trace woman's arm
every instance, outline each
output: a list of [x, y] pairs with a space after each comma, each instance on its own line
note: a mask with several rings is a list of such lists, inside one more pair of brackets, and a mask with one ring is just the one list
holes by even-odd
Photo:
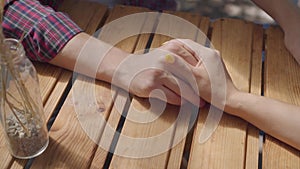
[[290, 0], [251, 0], [255, 3], [269, 14], [275, 21], [279, 23], [285, 34], [285, 43], [286, 47], [291, 53], [299, 64], [300, 64], [300, 14], [300, 8], [294, 3]]
[[[166, 67], [172, 67], [175, 73], [180, 66], [181, 74], [177, 73], [175, 74], [189, 83], [194, 83], [190, 80], [191, 78], [189, 72], [193, 72], [193, 76], [195, 77], [199, 92], [201, 97], [208, 102], [212, 103], [212, 104], [230, 114], [240, 117], [256, 126], [267, 133], [300, 150], [300, 135], [298, 131], [300, 131], [300, 107], [269, 98], [239, 91], [234, 85], [217, 51], [205, 47], [190, 40], [181, 40], [179, 41], [194, 50], [201, 59], [197, 66], [193, 66], [188, 64], [181, 59], [175, 58], [175, 61], [171, 63], [164, 61]], [[211, 89], [215, 84], [218, 89]], [[213, 96], [215, 98], [213, 103], [212, 100]]]
[[282, 141], [300, 150], [300, 135], [298, 131], [300, 131], [300, 107], [295, 105], [285, 103], [280, 101], [265, 97], [243, 92], [238, 91], [233, 93], [229, 98], [226, 105], [225, 110], [228, 113], [242, 118], [256, 126], [265, 132]]
[[285, 30], [287, 30], [298, 21], [299, 21], [300, 14], [300, 10], [295, 3], [291, 0], [251, 0], [256, 4], [271, 16], [273, 17], [273, 19], [277, 21], [281, 27]]

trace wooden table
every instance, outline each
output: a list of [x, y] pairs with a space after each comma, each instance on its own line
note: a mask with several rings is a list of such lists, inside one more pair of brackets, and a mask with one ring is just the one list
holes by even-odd
[[[290, 168], [295, 169], [300, 167], [299, 151], [266, 134], [262, 143], [260, 130], [243, 120], [239, 118], [224, 114], [216, 131], [208, 141], [203, 144], [198, 143], [199, 134], [208, 112], [208, 108], [201, 109], [190, 133], [188, 129], [190, 120], [196, 117], [187, 111], [183, 119], [177, 122], [179, 107], [168, 105], [162, 115], [150, 123], [137, 123], [125, 117], [132, 117], [141, 110], [146, 110], [150, 106], [147, 100], [135, 97], [126, 97], [123, 91], [117, 89], [112, 92], [109, 84], [99, 81], [95, 83], [89, 78], [79, 74], [72, 84], [72, 72], [47, 64], [35, 63], [38, 72], [45, 111], [48, 120], [57, 113], [57, 116], [50, 130], [50, 144], [46, 151], [40, 156], [31, 160], [20, 160], [12, 158], [9, 154], [5, 146], [3, 133], [0, 137], [0, 168], [31, 168], [35, 169], [46, 168], [131, 168], [183, 168], [208, 169], [216, 168], [243, 169], [270, 168], [275, 169]], [[216, 49], [220, 51], [231, 76], [234, 82], [241, 90], [259, 95], [263, 95], [291, 103], [300, 105], [300, 68], [284, 47], [282, 31], [277, 27], [264, 28], [260, 25], [241, 20], [231, 19], [219, 19], [214, 21], [196, 14], [164, 11], [185, 19], [201, 29], [211, 40]], [[118, 133], [136, 138], [143, 138], [157, 135], [168, 129], [172, 131], [169, 137], [165, 137], [163, 141], [171, 146], [175, 138], [188, 135], [172, 148], [160, 154], [147, 158], [128, 158], [114, 154], [102, 148], [89, 138], [83, 128], [89, 127], [92, 131], [94, 126], [88, 126], [88, 121], [79, 121], [74, 106], [79, 103], [72, 102], [74, 88], [82, 90], [82, 97], [85, 98], [84, 93], [90, 90], [96, 90], [96, 112], [101, 114], [106, 119], [107, 123], [101, 123], [94, 129], [98, 144], [104, 141], [112, 143], [108, 146], [113, 153], [123, 148], [123, 141]], [[92, 34], [100, 27], [120, 17], [135, 13], [150, 11], [143, 8], [123, 6], [118, 6], [110, 10], [106, 7], [95, 3], [66, 0], [60, 10], [68, 13], [71, 18], [88, 33]], [[141, 34], [124, 39], [116, 45], [124, 50], [131, 52], [141, 51], [147, 47], [157, 47], [171, 38], [166, 36], [157, 34]], [[199, 34], [193, 30], [185, 30], [184, 25], [177, 25], [171, 22], [168, 28], [164, 28], [170, 31], [170, 37], [174, 34], [183, 38], [189, 38], [197, 41]], [[138, 149], [136, 156], [140, 153], [161, 147], [159, 140], [156, 144], [140, 146], [131, 144], [129, 148], [134, 148]], [[145, 22], [148, 26], [152, 26], [154, 30], [159, 30], [161, 23], [159, 14], [156, 19]], [[102, 40], [109, 42], [116, 30], [122, 30], [122, 27], [109, 30], [111, 34], [99, 33]], [[109, 129], [113, 129], [117, 133], [111, 133]], [[152, 117], [145, 115], [146, 119]], [[90, 112], [92, 117], [94, 112]], [[118, 107], [114, 103], [118, 103]]]

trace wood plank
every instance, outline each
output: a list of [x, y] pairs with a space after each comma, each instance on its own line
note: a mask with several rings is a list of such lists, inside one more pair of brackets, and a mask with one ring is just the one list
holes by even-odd
[[43, 104], [45, 104], [53, 89], [59, 77], [63, 70], [63, 69], [46, 63], [42, 63], [34, 62], [34, 65], [38, 73], [38, 77], [39, 81], [41, 96], [42, 94]]
[[[111, 163], [110, 168], [118, 168], [122, 167], [129, 168], [164, 168], [167, 160], [169, 147], [171, 142], [174, 128], [173, 123], [175, 123], [176, 118], [175, 116], [179, 112], [178, 107], [174, 106], [167, 105], [166, 110], [157, 118], [157, 110], [148, 110], [151, 106], [144, 100], [139, 98], [135, 98], [132, 102], [127, 116], [134, 116], [147, 122], [147, 120], [152, 122], [146, 123], [142, 123], [135, 121], [127, 119], [122, 130], [123, 137], [120, 137], [115, 151], [120, 156], [114, 156]], [[158, 102], [153, 104], [163, 104], [156, 100]], [[163, 134], [161, 134], [167, 130], [170, 131]], [[127, 140], [124, 136], [130, 137]], [[151, 109], [155, 109], [154, 105]], [[156, 119], [153, 121], [150, 120]]]
[[[277, 27], [269, 27], [266, 32], [266, 49], [265, 74], [265, 96], [269, 97], [293, 104], [300, 105], [300, 73], [300, 68], [290, 53], [286, 49], [284, 45], [284, 36], [282, 31]], [[266, 135], [265, 143], [263, 146], [263, 168], [300, 168], [300, 151], [293, 148], [287, 145], [268, 135]]]
[[[217, 129], [208, 141], [202, 144], [198, 143], [199, 136], [208, 112], [208, 107], [200, 111], [200, 115], [198, 119], [194, 134], [190, 159], [189, 161], [188, 168], [244, 168], [246, 151], [245, 149], [247, 141], [246, 138], [247, 123], [243, 120], [224, 113]], [[231, 76], [235, 85], [240, 89], [249, 93], [250, 87], [250, 79], [252, 44], [253, 24], [239, 20], [229, 19], [222, 19], [216, 21], [213, 23], [212, 42], [215, 48], [219, 50]]]
[[153, 26], [153, 17], [151, 23], [145, 23], [146, 19], [148, 19], [148, 15], [144, 12], [148, 11], [147, 9], [143, 8], [130, 6], [130, 7], [125, 6], [121, 5], [116, 5], [112, 10], [106, 21], [105, 26], [101, 28], [101, 32], [97, 39], [99, 39], [110, 44], [122, 49], [130, 53], [133, 53], [135, 49], [139, 35], [143, 30], [151, 30]]
[[106, 124], [105, 124], [102, 136], [101, 137], [99, 143], [98, 141], [98, 146], [92, 161], [90, 168], [96, 168], [94, 169], [101, 168], [105, 168], [105, 164], [107, 159], [108, 153], [112, 153], [112, 150], [110, 150], [112, 145], [113, 140], [117, 130], [118, 125], [124, 110], [129, 102], [130, 98], [126, 97], [128, 96], [126, 92], [122, 90], [118, 90], [116, 96], [114, 100], [114, 104]]
[[44, 109], [46, 116], [46, 121], [50, 121], [49, 120], [51, 116], [58, 104], [61, 99], [62, 96], [66, 89], [68, 84], [72, 77], [72, 72], [65, 70], [64, 70], [59, 77], [54, 89], [53, 90], [45, 105], [44, 104]]
[[[67, 98], [50, 131], [50, 136], [51, 138], [49, 146], [45, 153], [35, 159], [32, 168], [55, 168], [63, 168], [67, 167], [76, 168], [76, 167], [83, 168], [88, 168], [92, 159], [94, 153], [97, 146], [96, 142], [98, 141], [100, 132], [103, 131], [104, 123], [101, 119], [107, 119], [110, 112], [113, 94], [110, 89], [110, 85], [102, 82], [96, 82], [96, 85], [90, 85], [94, 81], [91, 79], [86, 77], [80, 76], [75, 82], [73, 87]], [[85, 95], [79, 94], [83, 92]], [[93, 126], [89, 125], [93, 123]]]
[[[140, 50], [136, 46], [137, 41], [142, 36], [145, 41], [148, 41], [149, 35], [137, 35], [128, 37], [122, 36], [126, 38], [124, 39], [120, 38], [118, 30], [121, 25], [122, 29], [125, 33], [127, 29], [130, 29], [130, 26], [135, 25], [135, 29], [138, 29], [137, 33], [141, 31], [142, 28], [144, 28], [144, 21], [142, 22], [137, 21], [129, 19], [125, 25], [116, 24], [110, 23], [113, 21], [124, 16], [128, 16], [128, 15], [142, 12], [147, 10], [143, 8], [133, 7], [127, 7], [117, 5], [119, 6], [114, 7], [107, 19], [106, 24], [112, 24], [108, 27], [103, 28], [99, 36], [98, 37], [99, 39], [111, 44], [115, 44], [115, 46], [130, 53], [133, 53], [135, 49]], [[123, 112], [126, 107], [126, 104], [129, 103], [128, 93], [126, 91], [118, 89], [116, 97], [110, 114], [106, 125], [104, 126], [104, 130], [101, 138], [98, 144], [99, 146], [96, 151], [92, 162], [90, 168], [95, 168], [104, 167], [105, 161], [108, 160], [107, 157], [113, 139]], [[141, 43], [137, 46], [145, 48], [145, 46], [143, 47]], [[147, 15], [144, 15], [144, 16], [146, 20]]]
[[[262, 26], [258, 25], [254, 25], [253, 31], [252, 50], [252, 56], [250, 84], [250, 92], [257, 95], [261, 95], [262, 87], [262, 60], [263, 42], [264, 34]], [[256, 169], [258, 168], [259, 150], [261, 144], [263, 144], [259, 142], [259, 129], [250, 124], [248, 124], [247, 135], [246, 159], [245, 168], [248, 169]]]
[[84, 0], [64, 0], [61, 6], [60, 6], [58, 10], [62, 12], [67, 13], [70, 18], [81, 28], [87, 33], [92, 35], [104, 20], [101, 18], [105, 18], [105, 16], [107, 12], [107, 7], [96, 2], [92, 2], [90, 1], [88, 2]]

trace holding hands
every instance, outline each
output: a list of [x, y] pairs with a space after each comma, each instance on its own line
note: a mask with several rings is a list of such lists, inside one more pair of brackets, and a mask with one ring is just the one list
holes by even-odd
[[[189, 63], [188, 58], [181, 58], [177, 56], [172, 56], [173, 60], [174, 61], [170, 62], [168, 56], [161, 60], [165, 67], [165, 69], [170, 71], [178, 78], [182, 79], [187, 84], [189, 84], [194, 91], [196, 93], [206, 101], [223, 110], [232, 115], [240, 117], [256, 126], [267, 133], [292, 146], [300, 150], [300, 138], [299, 134], [292, 132], [286, 132], [289, 131], [299, 131], [300, 129], [299, 121], [300, 117], [300, 107], [269, 98], [239, 91], [234, 85], [223, 63], [218, 51], [205, 47], [190, 40], [181, 40], [173, 40], [168, 43], [178, 43], [194, 51], [193, 55], [200, 59], [197, 65]], [[192, 84], [196, 82], [196, 87]]]

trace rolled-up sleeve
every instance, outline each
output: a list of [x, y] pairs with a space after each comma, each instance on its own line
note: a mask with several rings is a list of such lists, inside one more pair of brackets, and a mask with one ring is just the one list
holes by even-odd
[[54, 58], [61, 50], [65, 46], [67, 42], [77, 34], [82, 31], [70, 18], [63, 13], [55, 11], [52, 7], [54, 4], [56, 8], [58, 3], [46, 4], [45, 0], [41, 1], [33, 0], [13, 0], [11, 1], [7, 1], [6, 5], [4, 9], [4, 18], [2, 24], [3, 30], [5, 37], [9, 37], [19, 39], [24, 36], [22, 43], [24, 46], [27, 55], [30, 59], [45, 62], [47, 62]]

